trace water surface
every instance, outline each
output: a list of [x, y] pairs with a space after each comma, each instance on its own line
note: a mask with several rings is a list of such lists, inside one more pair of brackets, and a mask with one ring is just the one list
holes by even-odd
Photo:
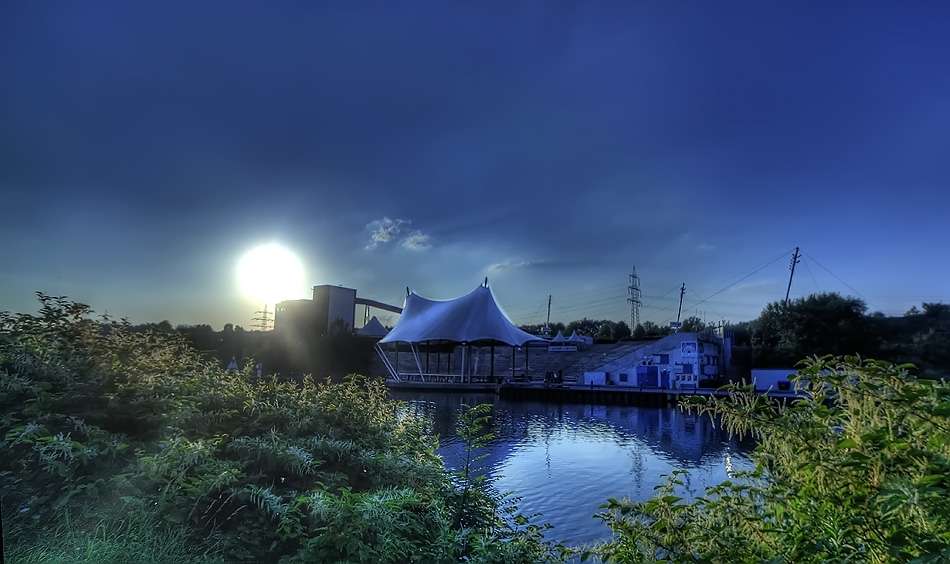
[[705, 487], [728, 479], [731, 469], [748, 468], [747, 455], [753, 446], [750, 442], [733, 439], [706, 416], [686, 413], [674, 407], [651, 407], [557, 404], [504, 400], [493, 394], [393, 391], [392, 398], [407, 402], [410, 411], [429, 420], [440, 437], [440, 452], [448, 468], [457, 468], [463, 464], [464, 446], [455, 434], [457, 415], [463, 404], [493, 403], [493, 441], [488, 448], [488, 457], [481, 462], [500, 491], [513, 491], [520, 499], [518, 506], [524, 515], [542, 514], [532, 522], [554, 524], [547, 537], [575, 544], [604, 540], [611, 534], [604, 524], [593, 516], [608, 498], [648, 499], [654, 495], [654, 487], [676, 468], [691, 471], [682, 490], [687, 495], [700, 495]]

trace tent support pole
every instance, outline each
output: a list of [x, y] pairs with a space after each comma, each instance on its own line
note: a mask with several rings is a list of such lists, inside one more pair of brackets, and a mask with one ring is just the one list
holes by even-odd
[[470, 353], [470, 359], [469, 382], [473, 381], [471, 377], [477, 377], [478, 373], [481, 350], [480, 348], [476, 348], [473, 354]]
[[490, 378], [493, 383], [494, 380], [494, 370], [495, 350], [495, 346], [492, 342], [490, 350]]
[[399, 381], [401, 380], [399, 376], [398, 371], [394, 368], [385, 351], [377, 343], [374, 348], [380, 357], [384, 364], [392, 379]]
[[411, 350], [418, 369], [421, 381], [424, 382], [426, 381], [418, 354], [418, 350], [415, 343], [410, 343], [410, 348]]

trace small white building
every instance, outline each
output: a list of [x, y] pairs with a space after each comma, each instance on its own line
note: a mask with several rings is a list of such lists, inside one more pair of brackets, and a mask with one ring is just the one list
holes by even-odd
[[726, 372], [724, 350], [730, 345], [729, 340], [690, 332], [678, 332], [644, 346], [621, 358], [608, 363], [596, 369], [592, 374], [603, 373], [606, 383], [625, 387], [647, 387], [667, 389], [695, 389], [701, 380], [720, 378]]
[[793, 368], [776, 369], [753, 369], [751, 372], [751, 381], [756, 391], [791, 391], [795, 386], [790, 382], [790, 377], [796, 374], [797, 370]]

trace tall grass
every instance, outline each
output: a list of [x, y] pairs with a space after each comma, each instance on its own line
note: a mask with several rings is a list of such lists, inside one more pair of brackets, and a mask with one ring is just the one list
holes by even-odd
[[224, 560], [196, 549], [184, 526], [168, 526], [151, 517], [140, 516], [120, 521], [102, 520], [90, 529], [77, 522], [65, 518], [62, 524], [44, 535], [22, 544], [16, 543], [17, 539], [6, 539], [4, 561], [8, 563], [23, 564], [140, 564], [223, 564]]

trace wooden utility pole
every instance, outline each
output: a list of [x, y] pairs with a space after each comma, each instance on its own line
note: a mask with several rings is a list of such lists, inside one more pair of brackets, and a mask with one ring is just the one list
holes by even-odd
[[787, 308], [788, 304], [791, 285], [795, 270], [795, 267], [798, 262], [800, 262], [799, 247], [796, 247], [793, 254], [790, 264], [790, 275], [788, 285], [784, 302], [785, 307]]
[[679, 328], [683, 299], [685, 294], [685, 283], [683, 283], [681, 287], [680, 297], [678, 310], [677, 315], [677, 328]]

